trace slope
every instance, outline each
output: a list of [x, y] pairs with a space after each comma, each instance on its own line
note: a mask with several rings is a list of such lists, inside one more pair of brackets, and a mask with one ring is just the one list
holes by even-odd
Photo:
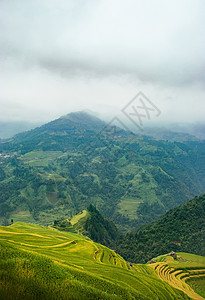
[[62, 232], [37, 225], [23, 223], [19, 222], [7, 227], [0, 227], [0, 242], [1, 246], [0, 259], [0, 284], [1, 290], [0, 299], [91, 299], [189, 299], [184, 293], [170, 286], [157, 278], [155, 272], [145, 266], [141, 267], [135, 266], [133, 268], [127, 263], [117, 254], [104, 246], [93, 242], [81, 236], [69, 232]]
[[[175, 256], [169, 255], [165, 255], [152, 259], [157, 262], [148, 265], [156, 271], [160, 279], [170, 284], [170, 285], [183, 291], [190, 297], [197, 300], [202, 300], [205, 295], [205, 257], [195, 255], [186, 253], [177, 253], [173, 255]], [[201, 286], [196, 285], [200, 281]]]
[[169, 209], [183, 203], [190, 198], [205, 192], [205, 142], [188, 142], [184, 143], [161, 141], [143, 136], [137, 136], [111, 125], [107, 125], [99, 119], [82, 112], [70, 114], [28, 132], [20, 134], [9, 140], [0, 143], [0, 151], [2, 155], [0, 159], [0, 224], [8, 224], [10, 219], [41, 223], [45, 225], [50, 224], [60, 217], [67, 218], [86, 208], [91, 204], [95, 205], [105, 216], [111, 218], [122, 230], [126, 231], [156, 219]]
[[54, 228], [65, 231], [69, 231], [82, 234], [89, 237], [95, 242], [105, 245], [105, 246], [115, 248], [116, 244], [116, 240], [120, 238], [120, 234], [115, 225], [112, 221], [104, 217], [93, 205], [89, 205], [88, 209], [82, 211], [76, 215], [74, 215], [71, 219], [61, 220], [54, 220]]
[[128, 234], [119, 244], [117, 248], [120, 254], [127, 259], [136, 262], [144, 262], [162, 253], [166, 253], [172, 251], [180, 251], [192, 253], [205, 256], [205, 195], [197, 197], [178, 207], [169, 211], [158, 220], [143, 227], [134, 233]]

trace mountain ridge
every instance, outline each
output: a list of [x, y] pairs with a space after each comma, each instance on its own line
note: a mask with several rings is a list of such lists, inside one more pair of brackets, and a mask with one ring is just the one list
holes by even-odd
[[[9, 222], [9, 218], [14, 218], [26, 220], [30, 218], [34, 222], [45, 224], [50, 224], [61, 215], [66, 218], [79, 211], [85, 209], [91, 204], [95, 205], [105, 216], [111, 218], [118, 226], [127, 231], [157, 218], [171, 208], [183, 203], [187, 199], [205, 192], [205, 142], [191, 141], [183, 143], [157, 140], [144, 136], [133, 137], [130, 133], [122, 130], [118, 132], [109, 131], [111, 124], [104, 127], [105, 123], [97, 118], [81, 112], [68, 115], [48, 123], [29, 132], [18, 135], [12, 139], [0, 143], [0, 153], [4, 153], [0, 160], [0, 193], [1, 199], [0, 206], [1, 210], [0, 222]], [[27, 217], [23, 217], [25, 211]], [[83, 122], [78, 121], [85, 118]]]

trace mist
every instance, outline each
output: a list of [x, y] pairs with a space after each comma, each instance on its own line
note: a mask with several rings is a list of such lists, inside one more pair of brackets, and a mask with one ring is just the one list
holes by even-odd
[[121, 115], [123, 109], [136, 94], [141, 91], [160, 109], [161, 113], [158, 118], [153, 118], [152, 122], [161, 123], [183, 122], [188, 123], [203, 122], [205, 109], [205, 91], [204, 87], [205, 67], [205, 22], [204, 18], [205, 4], [203, 0], [162, 1], [156, 0], [135, 1], [109, 0], [96, 1], [90, 0], [84, 1], [80, 0], [60, 1], [53, 0], [33, 1], [18, 0], [14, 1], [2, 0], [0, 4], [0, 31], [1, 41], [0, 64], [0, 79], [1, 83], [0, 96], [0, 120], [12, 122], [28, 121], [34, 123], [40, 123], [49, 121], [73, 111], [89, 109], [106, 119]]

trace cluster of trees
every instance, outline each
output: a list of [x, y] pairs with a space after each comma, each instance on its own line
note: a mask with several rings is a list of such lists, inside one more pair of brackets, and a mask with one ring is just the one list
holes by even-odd
[[115, 225], [112, 221], [104, 217], [96, 208], [96, 207], [91, 204], [90, 204], [88, 208], [89, 216], [86, 221], [84, 228], [86, 231], [89, 237], [94, 241], [102, 244], [109, 247], [115, 247], [116, 241], [120, 236], [116, 226]]
[[94, 241], [109, 247], [115, 248], [117, 240], [122, 238], [122, 236], [115, 225], [112, 221], [105, 217], [99, 212], [94, 205], [90, 204], [87, 209], [88, 214], [87, 212], [86, 216], [81, 219], [74, 225], [72, 225], [69, 219], [63, 220], [55, 220], [53, 226], [59, 230], [68, 231], [79, 233], [80, 232], [90, 238]]
[[117, 246], [118, 252], [125, 258], [130, 261], [138, 263], [145, 263], [150, 259], [159, 255], [173, 251], [177, 252], [178, 251], [192, 253], [205, 256], [205, 195], [197, 197], [189, 201], [187, 203], [169, 211], [158, 220], [150, 224], [145, 225], [135, 232], [127, 234], [125, 238], [120, 241]]
[[[99, 120], [88, 118], [80, 114], [76, 117], [61, 118], [33, 130], [18, 135], [8, 142], [0, 143], [0, 148], [16, 151], [22, 155], [30, 151], [41, 150], [45, 151], [52, 150], [65, 152], [61, 157], [52, 160], [49, 165], [43, 165], [39, 168], [32, 168], [17, 159], [8, 160], [7, 166], [0, 166], [0, 187], [2, 191], [0, 201], [2, 205], [2, 211], [14, 210], [18, 205], [20, 196], [24, 196], [25, 204], [39, 223], [50, 224], [50, 218], [42, 220], [39, 216], [42, 212], [51, 217], [54, 213], [54, 206], [62, 206], [74, 213], [85, 208], [91, 203], [97, 206], [105, 216], [111, 218], [122, 230], [124, 225], [129, 229], [140, 226], [152, 220], [156, 220], [167, 210], [185, 202], [189, 198], [195, 195], [204, 193], [205, 189], [204, 162], [205, 142], [189, 142], [183, 143], [159, 141], [146, 137], [141, 137], [129, 144], [125, 144], [129, 134], [122, 131], [123, 139], [109, 140], [109, 145], [106, 146], [105, 137], [99, 138], [98, 131], [103, 122]], [[135, 207], [132, 216], [136, 215], [136, 219], [131, 219], [128, 213], [120, 209], [119, 203], [126, 198], [132, 202], [136, 201], [139, 205]], [[49, 178], [50, 174], [61, 176], [62, 180], [57, 182], [51, 178]], [[51, 201], [54, 197], [54, 192], [56, 200]], [[88, 149], [91, 144], [91, 151]]]
[[[149, 260], [159, 255], [169, 253], [172, 251], [193, 253], [199, 255], [205, 255], [205, 195], [197, 197], [178, 207], [169, 211], [158, 220], [149, 224], [144, 225], [134, 232], [129, 233], [124, 236], [117, 228], [113, 222], [106, 218], [98, 211], [94, 205], [90, 204], [87, 210], [89, 213], [83, 222], [80, 223], [81, 228], [77, 225], [79, 231], [88, 236], [94, 241], [117, 250], [118, 253], [128, 261], [139, 263], [145, 263]], [[73, 231], [75, 229], [68, 220], [58, 220], [54, 222], [54, 227], [63, 230]]]

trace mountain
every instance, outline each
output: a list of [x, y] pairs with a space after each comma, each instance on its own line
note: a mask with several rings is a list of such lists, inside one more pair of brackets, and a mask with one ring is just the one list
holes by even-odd
[[87, 219], [84, 227], [89, 237], [94, 241], [110, 247], [115, 245], [116, 241], [119, 237], [119, 233], [116, 227], [113, 222], [106, 218], [92, 205], [88, 206], [88, 211], [90, 215], [89, 219], [88, 217]]
[[[188, 285], [183, 283], [183, 290], [176, 289], [177, 285], [173, 286], [166, 282], [166, 278], [161, 280], [156, 273], [152, 265], [137, 265], [126, 262], [120, 255], [106, 247], [94, 242], [88, 238], [69, 232], [63, 232], [55, 229], [37, 225], [19, 222], [7, 227], [1, 226], [0, 229], [0, 286], [1, 288], [0, 299], [14, 299], [18, 300], [23, 299], [42, 299], [46, 300], [55, 299], [127, 299], [154, 299], [152, 300], [176, 299], [181, 300], [190, 299], [186, 293], [190, 294], [191, 289], [191, 295], [196, 297], [197, 295]], [[202, 261], [197, 265], [200, 269], [204, 268], [204, 262]], [[195, 273], [194, 278], [198, 278]]]
[[10, 139], [0, 142], [0, 224], [9, 224], [11, 217], [16, 221], [23, 221], [44, 224], [51, 224], [58, 219], [67, 219], [92, 204], [107, 217], [113, 220], [119, 228], [125, 232], [157, 219], [168, 210], [181, 204], [192, 197], [205, 193], [205, 141], [170, 142], [145, 136], [138, 136], [122, 129], [111, 123], [107, 124], [96, 117], [83, 112], [69, 114], [51, 122], [27, 132], [19, 134]]
[[90, 142], [96, 138], [96, 132], [100, 131], [107, 124], [94, 116], [84, 112], [77, 112], [75, 113], [71, 113], [51, 122], [26, 132], [20, 133], [11, 138], [8, 143], [4, 143], [3, 146], [4, 149], [21, 150], [22, 153], [26, 153], [34, 150], [53, 151], [65, 151], [69, 149], [76, 150], [81, 144], [83, 145]]
[[94, 241], [109, 247], [115, 247], [117, 238], [121, 238], [117, 228], [113, 222], [106, 218], [91, 204], [90, 204], [87, 210], [88, 211], [84, 210], [70, 219], [64, 220], [54, 220], [54, 228], [57, 228], [59, 230], [68, 231], [82, 234], [89, 237]]
[[120, 254], [128, 260], [139, 263], [140, 262], [145, 262], [152, 258], [161, 254], [162, 253], [169, 253], [170, 251], [185, 252], [192, 253], [205, 256], [205, 195], [202, 195], [193, 199], [182, 205], [169, 211], [158, 220], [141, 228], [134, 233], [127, 234], [127, 236], [118, 244], [117, 249]]
[[205, 133], [204, 135], [205, 129], [205, 124], [203, 123], [193, 123], [181, 124], [172, 123], [170, 124], [164, 124], [163, 126], [159, 126], [145, 127], [143, 133], [146, 135], [153, 137], [157, 139], [173, 141], [181, 142], [190, 141], [205, 140]]
[[143, 134], [154, 138], [160, 140], [174, 141], [178, 142], [195, 141], [199, 141], [200, 139], [194, 135], [189, 133], [185, 131], [180, 132], [176, 131], [174, 131], [174, 127], [172, 130], [167, 128], [161, 127], [146, 127], [144, 130]]
[[172, 131], [176, 131], [180, 133], [187, 133], [198, 138], [198, 139], [205, 140], [205, 123], [199, 122], [198, 123], [182, 124], [170, 124], [169, 127]]
[[20, 132], [32, 129], [40, 125], [37, 123], [26, 122], [16, 121], [0, 121], [0, 139], [3, 139], [10, 138], [16, 134], [20, 133]]

